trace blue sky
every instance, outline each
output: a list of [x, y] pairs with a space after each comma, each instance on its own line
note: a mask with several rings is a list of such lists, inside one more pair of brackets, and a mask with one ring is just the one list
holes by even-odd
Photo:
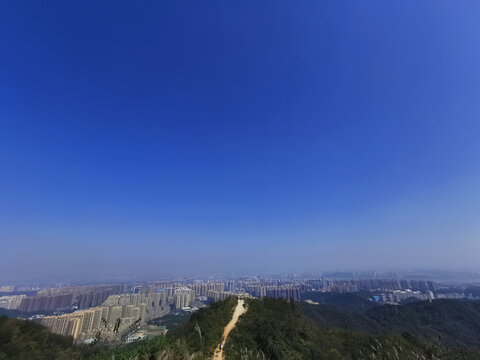
[[91, 279], [105, 277], [154, 277], [173, 274], [320, 270], [324, 269], [424, 267], [477, 268], [480, 249], [480, 101], [480, 42], [479, 3], [475, 1], [322, 1], [165, 1], [1, 2], [0, 15], [0, 282], [42, 279]]

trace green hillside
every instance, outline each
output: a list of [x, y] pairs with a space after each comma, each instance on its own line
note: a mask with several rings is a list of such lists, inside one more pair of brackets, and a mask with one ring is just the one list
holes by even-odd
[[237, 298], [233, 297], [226, 300], [213, 303], [207, 308], [198, 311], [193, 313], [189, 321], [177, 329], [171, 336], [173, 339], [185, 342], [190, 351], [198, 356], [207, 358], [212, 355], [215, 349], [221, 341], [224, 328], [230, 320], [232, 316], [234, 308], [237, 303]]
[[48, 329], [33, 322], [14, 319], [4, 316], [0, 316], [0, 360], [20, 360], [33, 359], [37, 360], [66, 359], [82, 359], [83, 354], [81, 350], [73, 345], [71, 339], [51, 333]]
[[440, 337], [445, 344], [451, 346], [466, 346], [480, 348], [480, 302], [476, 301], [444, 300], [437, 300], [430, 302], [417, 302], [402, 306], [392, 306], [388, 305], [375, 307], [363, 312], [348, 312], [324, 305], [312, 305], [304, 303], [299, 303], [299, 310], [307, 317], [312, 320], [318, 325], [328, 327], [359, 331], [374, 335], [408, 332], [416, 336], [429, 341]]
[[465, 345], [480, 348], [480, 301], [442, 300], [435, 300], [430, 303], [427, 301], [414, 303], [403, 306], [384, 306], [367, 311], [366, 316], [379, 324], [379, 331], [384, 332], [389, 331], [394, 332], [407, 331], [418, 336], [429, 338], [440, 336], [450, 345]]
[[[436, 341], [429, 342], [420, 340], [409, 333], [388, 334], [374, 336], [362, 331], [355, 331], [335, 328], [331, 326], [321, 326], [319, 321], [313, 321], [305, 315], [304, 304], [264, 298], [260, 300], [248, 300], [248, 312], [243, 315], [236, 327], [232, 332], [226, 344], [226, 352], [228, 360], [251, 358], [263, 358], [275, 360], [300, 359], [368, 359], [480, 359], [480, 353], [470, 349], [449, 348], [440, 342]], [[370, 329], [375, 329], [375, 321], [357, 314], [343, 313], [337, 309], [318, 305], [308, 305], [313, 309], [317, 307], [322, 310], [323, 320], [339, 324], [351, 318], [357, 320], [355, 325], [359, 330], [364, 325]]]

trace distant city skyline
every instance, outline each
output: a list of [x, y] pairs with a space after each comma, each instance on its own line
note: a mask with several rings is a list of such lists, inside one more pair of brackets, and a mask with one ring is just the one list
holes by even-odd
[[467, 1], [468, 7], [449, 1], [405, 3], [376, 1], [361, 4], [333, 1], [220, 3], [208, 0], [199, 2], [126, 3], [66, 2], [31, 3], [11, 2], [0, 4], [0, 190], [0, 284], [46, 281], [75, 281], [120, 278], [154, 279], [173, 275], [294, 272], [357, 269], [479, 269], [480, 244], [480, 71], [479, 2]]
[[[132, 331], [159, 330], [164, 333], [169, 325], [162, 325], [162, 329], [150, 328], [154, 324], [162, 324], [166, 316], [187, 315], [206, 307], [212, 302], [223, 301], [232, 297], [243, 299], [286, 299], [299, 302], [303, 301], [311, 305], [329, 304], [339, 306], [344, 298], [343, 306], [351, 306], [351, 310], [387, 304], [400, 306], [419, 301], [455, 300], [472, 301], [480, 299], [478, 288], [473, 284], [478, 283], [480, 272], [465, 283], [455, 283], [430, 280], [419, 273], [404, 274], [397, 277], [392, 274], [381, 275], [368, 272], [362, 272], [357, 274], [333, 273], [318, 277], [302, 276], [270, 277], [246, 277], [231, 279], [189, 279], [117, 284], [93, 284], [77, 286], [67, 286], [45, 287], [34, 289], [27, 294], [14, 294], [14, 292], [29, 291], [24, 287], [7, 287], [5, 296], [0, 296], [0, 311], [8, 312], [14, 311], [49, 328], [52, 332], [66, 336], [71, 336], [77, 342], [91, 342], [91, 339], [101, 338], [108, 342], [124, 341], [128, 342], [136, 341]], [[449, 273], [453, 277], [469, 274]]]

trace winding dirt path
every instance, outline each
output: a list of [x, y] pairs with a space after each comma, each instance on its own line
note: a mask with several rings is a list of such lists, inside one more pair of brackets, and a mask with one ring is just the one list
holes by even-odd
[[246, 312], [246, 308], [244, 306], [244, 300], [242, 299], [238, 299], [238, 302], [235, 308], [232, 318], [228, 324], [226, 326], [223, 333], [222, 340], [221, 349], [217, 348], [215, 351], [213, 358], [215, 360], [222, 360], [224, 359], [223, 350], [225, 344], [228, 336], [231, 330], [235, 327], [238, 320], [241, 315]]

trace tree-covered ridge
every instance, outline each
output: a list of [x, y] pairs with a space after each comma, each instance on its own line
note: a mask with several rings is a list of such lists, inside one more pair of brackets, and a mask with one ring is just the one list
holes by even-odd
[[200, 356], [207, 358], [211, 357], [216, 347], [220, 344], [224, 328], [230, 320], [237, 302], [237, 297], [231, 297], [225, 300], [213, 303], [208, 307], [200, 310], [192, 314], [189, 321], [175, 331], [172, 335], [175, 339], [179, 339], [185, 342], [190, 350]]
[[[465, 359], [480, 359], [480, 353], [473, 350], [449, 349], [440, 342], [436, 341], [428, 342], [420, 340], [408, 333], [373, 336], [366, 333], [321, 326], [308, 318], [304, 314], [299, 308], [299, 303], [264, 298], [260, 300], [248, 300], [249, 311], [242, 316], [236, 328], [232, 331], [225, 347], [226, 355], [229, 360], [245, 359], [245, 354], [249, 354], [249, 358], [269, 359], [274, 360], [301, 359], [323, 359], [327, 360], [342, 359], [361, 360], [369, 358], [374, 359]], [[338, 309], [334, 309], [336, 316], [341, 313]]]
[[441, 338], [446, 345], [453, 346], [466, 346], [480, 348], [480, 301], [435, 300], [431, 302], [417, 302], [402, 306], [392, 306], [388, 305], [371, 308], [365, 312], [348, 312], [324, 305], [312, 305], [304, 303], [299, 304], [299, 308], [302, 313], [317, 324], [321, 326], [359, 331], [374, 335], [408, 332], [425, 340], [431, 340]]
[[440, 336], [451, 345], [472, 346], [480, 348], [480, 301], [443, 300], [426, 301], [413, 303], [402, 307], [396, 306], [384, 306], [367, 312], [367, 316], [380, 324], [380, 331], [391, 329], [391, 331], [408, 331], [416, 335], [424, 337], [431, 337]]
[[8, 318], [5, 316], [0, 316], [0, 360], [31, 359], [39, 360], [64, 359], [82, 359], [83, 354], [80, 348], [73, 346], [72, 339], [51, 333], [47, 328], [32, 322]]

